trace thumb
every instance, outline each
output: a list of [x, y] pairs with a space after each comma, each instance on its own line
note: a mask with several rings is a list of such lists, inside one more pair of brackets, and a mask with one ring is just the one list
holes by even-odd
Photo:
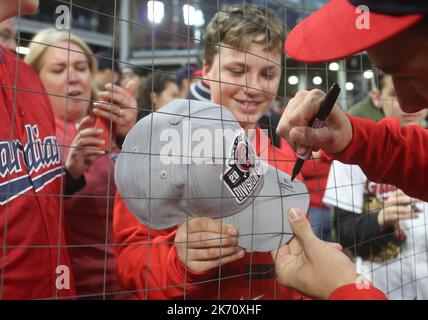
[[328, 149], [329, 144], [331, 144], [333, 137], [331, 131], [326, 127], [319, 128], [301, 127], [294, 127], [290, 132], [290, 137], [292, 141], [298, 144], [302, 145], [306, 147], [315, 148]]
[[298, 208], [291, 208], [288, 213], [288, 217], [292, 228], [297, 239], [305, 252], [306, 252], [309, 247], [317, 238], [314, 233], [309, 222], [306, 218], [302, 211]]

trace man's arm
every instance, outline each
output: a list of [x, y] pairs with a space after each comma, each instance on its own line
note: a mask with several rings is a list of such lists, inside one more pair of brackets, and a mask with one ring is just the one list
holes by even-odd
[[352, 124], [353, 134], [353, 139], [347, 148], [341, 152], [331, 155], [338, 160], [347, 163], [359, 165], [370, 180], [377, 182], [392, 184], [403, 190], [408, 195], [423, 200], [428, 200], [428, 131], [418, 126], [411, 126], [401, 127], [399, 121], [394, 119], [385, 119], [377, 123], [373, 121], [351, 117], [349, 117]]
[[333, 158], [345, 163], [359, 165], [371, 181], [391, 184], [397, 186], [408, 195], [423, 200], [428, 200], [428, 132], [423, 128], [416, 126], [401, 127], [397, 120], [385, 119], [377, 123], [373, 121], [346, 116], [339, 106], [335, 105], [324, 123], [324, 127], [316, 128], [308, 127], [309, 122], [317, 113], [326, 94], [319, 90], [299, 91], [296, 95], [288, 104], [278, 126], [277, 133], [286, 139], [298, 154], [304, 155], [309, 149], [322, 149]]
[[378, 222], [378, 216], [379, 212], [356, 214], [339, 208], [335, 208], [337, 228], [336, 227], [337, 232], [338, 242], [344, 247], [356, 252], [358, 256], [368, 257], [371, 254], [377, 254], [387, 243], [393, 239], [394, 228], [391, 227], [382, 232]]

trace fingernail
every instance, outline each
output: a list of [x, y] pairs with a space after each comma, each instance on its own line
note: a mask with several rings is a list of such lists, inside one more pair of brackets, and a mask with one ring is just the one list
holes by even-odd
[[228, 234], [233, 236], [237, 235], [237, 230], [235, 228], [231, 227], [230, 226], [227, 230]]
[[122, 108], [120, 111], [120, 116], [123, 116], [124, 115], [124, 111]]
[[297, 154], [300, 156], [307, 156], [308, 152], [308, 148], [303, 146], [298, 145], [296, 149]]
[[303, 218], [304, 216], [302, 212], [299, 208], [292, 208], [291, 210], [290, 208], [289, 214], [290, 220], [293, 222], [297, 221]]
[[243, 249], [242, 248], [238, 254], [241, 258], [242, 257], [245, 255], [245, 250]]
[[104, 132], [104, 130], [99, 128], [99, 129], [96, 130], [96, 132], [100, 134]]

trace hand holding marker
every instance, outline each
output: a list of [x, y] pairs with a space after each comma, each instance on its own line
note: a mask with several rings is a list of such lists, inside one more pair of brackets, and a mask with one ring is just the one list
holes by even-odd
[[[335, 83], [334, 83], [322, 103], [316, 116], [309, 121], [308, 126], [312, 128], [319, 128], [323, 126], [323, 121], [327, 118], [336, 102], [338, 97], [341, 90], [339, 86]], [[291, 181], [293, 181], [300, 171], [303, 165], [305, 160], [307, 160], [310, 156], [312, 151], [310, 150], [304, 155], [299, 155], [295, 165], [293, 168], [292, 174]]]

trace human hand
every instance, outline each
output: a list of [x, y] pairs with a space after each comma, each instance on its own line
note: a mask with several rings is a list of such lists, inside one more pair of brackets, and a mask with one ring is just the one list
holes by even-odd
[[389, 197], [384, 203], [384, 208], [380, 210], [378, 216], [378, 221], [381, 232], [390, 227], [394, 227], [398, 224], [399, 220], [410, 219], [414, 219], [419, 217], [420, 211], [414, 207], [415, 203], [419, 202], [419, 200], [410, 197], [406, 195], [403, 191], [398, 189], [397, 191], [391, 192]]
[[125, 137], [132, 127], [135, 125], [137, 117], [137, 101], [133, 96], [133, 92], [136, 84], [132, 81], [127, 84], [125, 88], [109, 83], [105, 87], [106, 91], [99, 92], [99, 98], [104, 101], [95, 102], [93, 110], [94, 115], [104, 118], [110, 121], [110, 118], [114, 123], [116, 136], [121, 138]]
[[202, 272], [210, 270], [220, 266], [240, 259], [244, 257], [245, 253], [244, 249], [237, 246], [237, 229], [231, 225], [225, 224], [220, 221], [202, 217], [198, 217], [185, 222], [178, 227], [174, 241], [176, 247], [177, 255], [181, 262], [194, 272]]
[[326, 119], [323, 127], [317, 128], [312, 128], [308, 127], [308, 123], [317, 113], [323, 100], [326, 95], [323, 91], [315, 89], [310, 91], [299, 91], [294, 98], [290, 100], [282, 116], [277, 128], [277, 134], [285, 138], [293, 149], [300, 155], [305, 155], [310, 150], [316, 151], [322, 149], [329, 153], [336, 153], [341, 151], [347, 147], [353, 138], [353, 134], [351, 122], [337, 105], [334, 106], [330, 114]]
[[305, 295], [315, 298], [326, 299], [338, 288], [348, 284], [356, 283], [360, 276], [357, 272], [352, 262], [342, 251], [341, 245], [336, 243], [327, 243], [317, 238], [313, 232], [309, 223], [300, 209], [292, 208], [287, 215], [296, 237], [287, 244], [278, 249], [271, 252], [275, 263], [275, 268], [278, 281], [283, 285], [298, 291]]
[[93, 120], [89, 115], [82, 119], [82, 120], [78, 126], [78, 132], [71, 144], [71, 148], [66, 161], [65, 165], [68, 172], [74, 179], [78, 179], [99, 157], [105, 154], [105, 151], [99, 149], [95, 146], [104, 144], [106, 142], [96, 137], [103, 133], [98, 129], [93, 127]]

